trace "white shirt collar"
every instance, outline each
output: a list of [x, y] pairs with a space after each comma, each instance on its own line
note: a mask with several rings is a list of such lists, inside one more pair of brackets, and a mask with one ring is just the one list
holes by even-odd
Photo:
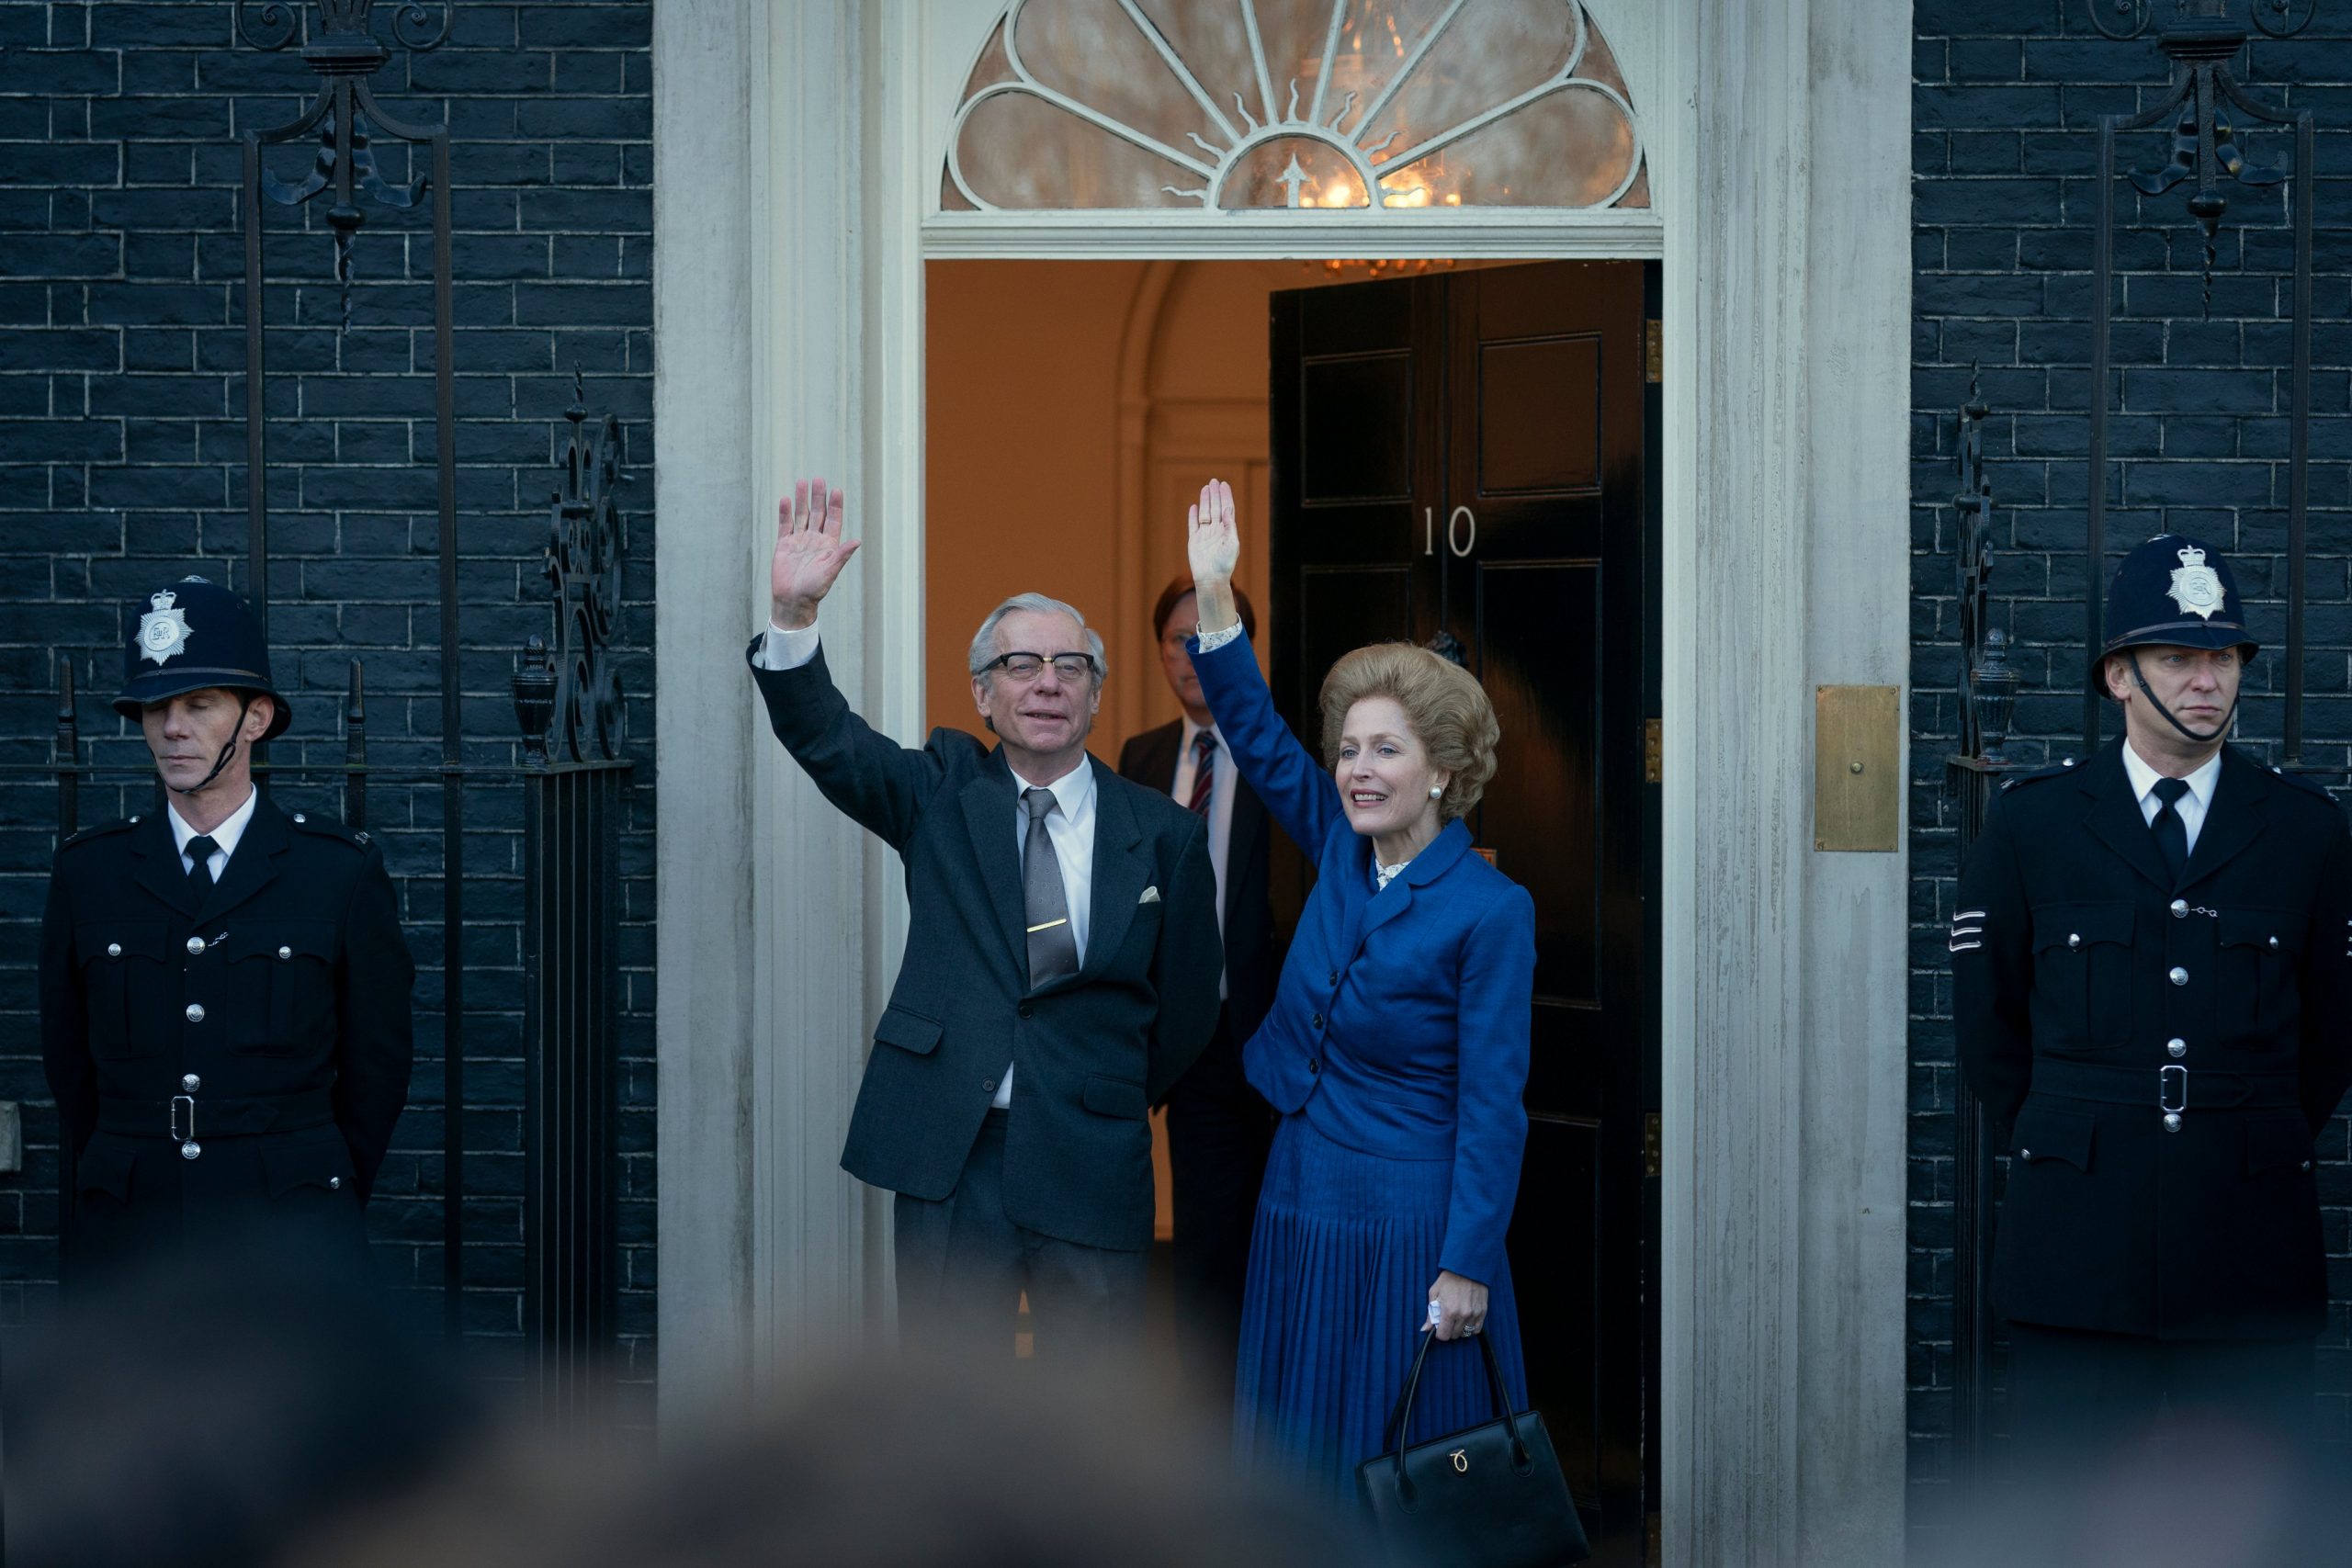
[[1075, 823], [1091, 807], [1096, 795], [1091, 759], [1081, 757], [1078, 766], [1050, 784], [1040, 786], [1007, 766], [1016, 784], [1017, 794], [1036, 787], [1046, 787], [1053, 793], [1066, 820]]
[[1206, 726], [1198, 725], [1186, 715], [1181, 718], [1180, 757], [1190, 754], [1196, 742], [1196, 737], [1204, 730], [1216, 739], [1218, 750], [1223, 750], [1225, 744], [1221, 732], [1214, 721]]
[[[237, 844], [256, 809], [258, 799], [258, 789], [251, 789], [244, 802], [209, 833], [219, 852], [224, 856], [232, 855]], [[167, 803], [167, 814], [176, 850], [185, 855], [189, 840], [198, 836], [197, 830], [182, 818], [175, 803]]]
[[[2144, 801], [2163, 775], [2140, 756], [2127, 738], [2121, 747], [2123, 762], [2136, 799]], [[2206, 761], [2183, 779], [2199, 809], [2210, 807], [2222, 765], [2222, 752], [2218, 749]]]

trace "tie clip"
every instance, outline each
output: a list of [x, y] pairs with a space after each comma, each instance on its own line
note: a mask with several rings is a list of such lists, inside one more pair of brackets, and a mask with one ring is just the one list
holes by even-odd
[[1040, 924], [1030, 926], [1026, 928], [1027, 932], [1031, 934], [1068, 923], [1067, 916]]

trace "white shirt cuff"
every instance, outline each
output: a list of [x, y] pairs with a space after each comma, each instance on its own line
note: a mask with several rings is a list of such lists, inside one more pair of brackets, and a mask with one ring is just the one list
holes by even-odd
[[1238, 619], [1235, 623], [1218, 631], [1200, 633], [1197, 637], [1197, 650], [1202, 653], [1211, 652], [1240, 637], [1244, 629], [1242, 624]]
[[813, 620], [808, 627], [786, 629], [769, 624], [761, 645], [754, 660], [761, 668], [778, 672], [800, 668], [812, 660], [819, 648], [819, 626]]

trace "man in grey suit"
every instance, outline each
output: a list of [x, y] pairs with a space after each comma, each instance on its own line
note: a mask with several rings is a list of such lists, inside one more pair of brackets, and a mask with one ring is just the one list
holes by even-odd
[[922, 749], [899, 748], [865, 726], [831, 682], [818, 638], [817, 608], [858, 546], [842, 538], [842, 495], [816, 479], [782, 503], [771, 571], [771, 624], [747, 652], [775, 734], [830, 801], [900, 852], [911, 910], [905, 958], [876, 1033], [841, 1163], [854, 1177], [893, 1191], [901, 1333], [921, 1340], [968, 1336], [1009, 1352], [1019, 1295], [1027, 1292], [1037, 1356], [1053, 1359], [1078, 1347], [1132, 1345], [1139, 1335], [1154, 1211], [1148, 1111], [1203, 1049], [1217, 1020], [1222, 957], [1213, 872], [1201, 819], [1164, 794], [1124, 780], [1085, 750], [1105, 673], [1102, 642], [1074, 608], [1033, 593], [1007, 600], [981, 624], [968, 661], [976, 708], [1001, 743], [991, 750], [960, 729], [934, 728]]

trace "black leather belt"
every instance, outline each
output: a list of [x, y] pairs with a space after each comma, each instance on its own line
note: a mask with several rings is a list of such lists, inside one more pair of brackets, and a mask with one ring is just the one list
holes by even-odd
[[2300, 1080], [2295, 1072], [2248, 1073], [2203, 1068], [2192, 1069], [2183, 1063], [2150, 1067], [2044, 1059], [2034, 1062], [2029, 1087], [2029, 1094], [2097, 1102], [2144, 1106], [2176, 1117], [2189, 1111], [2192, 1099], [2199, 1111], [2245, 1109], [2301, 1109]]
[[165, 1138], [183, 1143], [194, 1142], [199, 1131], [204, 1137], [250, 1135], [297, 1131], [332, 1123], [334, 1118], [331, 1090], [322, 1089], [288, 1095], [234, 1098], [185, 1094], [166, 1100], [101, 1099], [96, 1120], [97, 1130], [128, 1136]]

